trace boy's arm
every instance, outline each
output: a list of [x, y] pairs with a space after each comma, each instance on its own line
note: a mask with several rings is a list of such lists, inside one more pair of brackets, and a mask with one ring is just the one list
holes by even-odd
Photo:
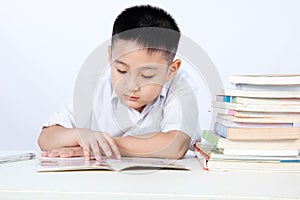
[[77, 130], [72, 128], [65, 128], [59, 125], [54, 125], [47, 127], [43, 128], [38, 140], [38, 143], [42, 151], [62, 148], [67, 147], [74, 147], [79, 145], [77, 137]]
[[167, 158], [174, 159], [183, 158], [185, 154], [189, 147], [190, 141], [190, 137], [182, 131], [172, 130], [173, 131], [152, 133], [135, 136], [117, 137], [113, 138], [119, 149], [123, 157], [124, 156], [147, 157], [152, 157]]
[[[108, 133], [92, 131], [87, 129], [67, 128], [58, 125], [54, 125], [43, 129], [38, 140], [39, 145], [41, 150], [45, 151], [44, 156], [65, 157], [79, 156], [84, 155], [88, 159], [90, 159], [92, 155], [98, 160], [101, 160], [101, 155], [105, 155], [111, 157], [120, 158], [120, 153], [117, 146], [114, 141], [109, 135]], [[81, 149], [75, 148], [73, 147], [79, 147], [80, 145]]]
[[[183, 132], [174, 130], [166, 133], [165, 132], [151, 133], [141, 135], [137, 136], [115, 137], [113, 139], [120, 151], [122, 156], [148, 157], [171, 158], [175, 159], [184, 157], [185, 154], [189, 147], [190, 137]], [[74, 147], [79, 146], [77, 135], [78, 134], [76, 129], [69, 128], [65, 128], [58, 125], [54, 125], [43, 129], [38, 140], [39, 145], [42, 150], [54, 150], [67, 147]]]

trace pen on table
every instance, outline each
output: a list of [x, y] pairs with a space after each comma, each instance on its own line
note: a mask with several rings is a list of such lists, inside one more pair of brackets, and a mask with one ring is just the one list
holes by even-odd
[[35, 159], [36, 157], [35, 153], [25, 153], [23, 154], [19, 154], [7, 156], [0, 157], [0, 164], [5, 163], [7, 163], [21, 161]]

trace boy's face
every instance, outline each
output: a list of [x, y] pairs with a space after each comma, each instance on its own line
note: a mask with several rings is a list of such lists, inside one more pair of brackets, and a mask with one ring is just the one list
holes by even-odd
[[180, 60], [175, 60], [172, 64], [168, 64], [168, 62], [160, 51], [148, 53], [147, 49], [142, 49], [137, 46], [135, 42], [121, 40], [117, 40], [114, 44], [113, 48], [109, 47], [108, 49], [112, 75], [112, 84], [117, 95], [123, 104], [140, 112], [142, 111], [145, 105], [153, 101], [160, 93], [163, 87], [164, 83], [174, 78], [175, 75], [180, 66], [181, 62]]

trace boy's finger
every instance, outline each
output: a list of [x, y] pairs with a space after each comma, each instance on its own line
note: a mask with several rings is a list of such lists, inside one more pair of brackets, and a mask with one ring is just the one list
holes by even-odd
[[90, 159], [91, 156], [89, 152], [89, 150], [85, 149], [84, 150], [84, 156], [86, 160], [90, 160], [91, 158]]
[[103, 133], [103, 135], [108, 143], [109, 143], [109, 145], [113, 153], [117, 159], [120, 159], [121, 157], [120, 151], [119, 150], [113, 139], [106, 133]]
[[74, 151], [72, 150], [64, 150], [60, 155], [60, 157], [66, 158], [71, 157], [75, 156], [74, 155]]
[[48, 157], [48, 151], [43, 151], [41, 154], [42, 157]]
[[58, 150], [57, 149], [55, 150], [50, 150], [48, 154], [48, 157], [58, 157], [59, 155], [58, 151], [57, 153]]
[[74, 156], [84, 156], [84, 153], [82, 148], [80, 147], [75, 147], [74, 150]]
[[100, 147], [99, 146], [97, 141], [95, 140], [91, 142], [91, 149], [96, 160], [100, 161], [101, 159]]
[[109, 144], [108, 144], [106, 139], [102, 133], [97, 135], [97, 139], [99, 147], [103, 150], [104, 154], [108, 157], [111, 157], [112, 154]]

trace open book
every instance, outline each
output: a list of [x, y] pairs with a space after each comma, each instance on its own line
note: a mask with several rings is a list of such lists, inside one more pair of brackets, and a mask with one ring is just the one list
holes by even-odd
[[191, 170], [194, 168], [200, 168], [194, 158], [187, 158], [180, 160], [165, 159], [153, 158], [145, 158], [127, 157], [123, 157], [119, 160], [103, 157], [101, 161], [92, 160], [86, 161], [84, 157], [64, 158], [58, 158], [38, 157], [37, 162], [37, 171], [40, 172], [69, 171], [92, 170], [111, 170], [116, 171], [136, 169], [164, 169], [187, 170]]

